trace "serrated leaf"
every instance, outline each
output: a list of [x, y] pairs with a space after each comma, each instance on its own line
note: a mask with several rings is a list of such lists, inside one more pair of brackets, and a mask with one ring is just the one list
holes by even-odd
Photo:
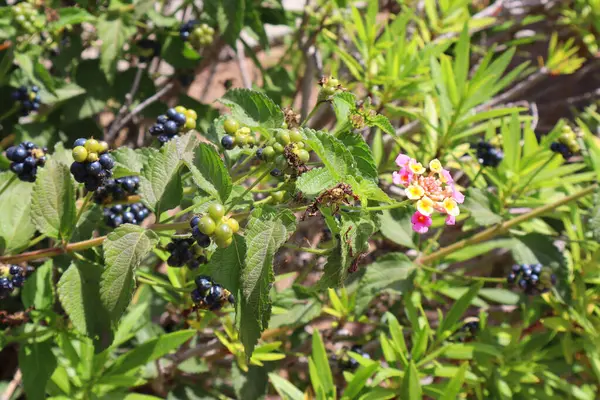
[[59, 238], [68, 239], [71, 232], [75, 224], [76, 212], [74, 181], [67, 166], [51, 159], [46, 164], [43, 168], [39, 169], [32, 196], [31, 209], [33, 219], [36, 226], [39, 231], [53, 238]]
[[[31, 219], [31, 198], [33, 187], [32, 183], [23, 182], [14, 178], [9, 187], [8, 185], [0, 197], [0, 209], [3, 213], [3, 217], [0, 220], [0, 251], [10, 252], [26, 246], [35, 233], [35, 226]], [[0, 174], [0, 187], [4, 188], [15, 175], [11, 172], [7, 171]]]
[[332, 187], [338, 182], [331, 174], [328, 169], [322, 168], [314, 168], [309, 171], [299, 176], [296, 182], [296, 189], [301, 192], [305, 196], [315, 196], [317, 195], [326, 189]]
[[66, 7], [58, 9], [59, 17], [58, 21], [54, 22], [50, 25], [50, 31], [58, 31], [68, 25], [75, 25], [84, 22], [94, 21], [95, 17], [87, 12], [85, 9], [73, 7]]
[[377, 227], [368, 213], [356, 214], [344, 213], [342, 216], [342, 221], [340, 229], [341, 237], [339, 241], [338, 246], [330, 256], [324, 268], [324, 272], [316, 287], [317, 289], [332, 288], [343, 286], [353, 262], [356, 262], [359, 255], [367, 250], [368, 246], [368, 240], [375, 231]]
[[378, 171], [370, 148], [365, 141], [361, 134], [345, 131], [338, 137], [343, 144], [347, 147], [354, 159], [357, 168], [361, 175], [376, 182], [378, 177]]
[[22, 380], [25, 393], [28, 399], [42, 399], [46, 397], [46, 386], [57, 365], [57, 361], [55, 356], [52, 351], [52, 342], [49, 340], [42, 342], [22, 343], [19, 353], [19, 367], [22, 373]]
[[356, 307], [355, 311], [357, 315], [362, 314], [367, 308], [372, 299], [376, 296], [384, 292], [400, 294], [412, 288], [412, 282], [411, 275], [415, 270], [415, 266], [406, 255], [399, 253], [390, 253], [378, 258], [375, 262], [365, 267], [366, 270], [360, 281], [356, 296]]
[[387, 117], [381, 114], [377, 114], [376, 116], [367, 119], [367, 125], [371, 127], [375, 126], [382, 130], [382, 131], [391, 135], [395, 135], [395, 130]]
[[196, 330], [184, 330], [162, 335], [145, 342], [117, 358], [112, 366], [104, 373], [111, 376], [124, 374], [134, 369], [142, 366], [151, 361], [156, 360], [182, 345], [196, 334]]
[[217, 198], [223, 203], [227, 201], [232, 190], [232, 183], [231, 178], [223, 162], [214, 147], [208, 144], [202, 143], [194, 151], [193, 161], [185, 160], [192, 174], [193, 180], [201, 189]]
[[323, 163], [333, 178], [342, 183], [347, 175], [355, 169], [354, 160], [351, 154], [341, 141], [328, 133], [305, 128], [303, 131], [307, 138], [307, 142]]
[[214, 280], [233, 293], [238, 299], [238, 294], [240, 287], [240, 275], [244, 267], [246, 255], [246, 243], [243, 237], [234, 234], [234, 239], [231, 245], [225, 248], [219, 248], [215, 251], [206, 267], [209, 275]]
[[153, 211], [159, 210], [164, 211], [179, 205], [182, 195], [181, 181], [179, 175], [179, 171], [182, 162], [179, 156], [176, 140], [172, 140], [162, 147], [160, 151], [150, 158], [144, 166], [141, 173], [140, 194], [144, 203]]
[[100, 349], [107, 347], [112, 340], [111, 322], [108, 313], [104, 307], [100, 297], [100, 282], [103, 269], [97, 265], [80, 261], [71, 264], [67, 270], [62, 274], [57, 286], [59, 300], [76, 330], [92, 338], [97, 343], [101, 345], [96, 347]]
[[52, 282], [52, 268], [53, 264], [52, 260], [48, 260], [42, 265], [37, 268], [31, 276], [26, 280], [22, 290], [21, 296], [23, 304], [26, 308], [33, 307], [37, 310], [45, 310], [50, 308], [54, 302], [54, 294]]
[[350, 115], [356, 108], [356, 99], [354, 95], [350, 92], [341, 91], [343, 92], [336, 92], [332, 97], [332, 103], [336, 117], [337, 121], [343, 123], [348, 121]]
[[140, 174], [145, 164], [147, 164], [150, 159], [158, 153], [158, 150], [151, 148], [139, 148], [134, 150], [133, 148], [123, 146], [110, 153], [115, 161], [115, 176], [120, 177], [120, 176], [135, 175]]
[[379, 218], [381, 227], [380, 228], [381, 233], [388, 239], [397, 244], [411, 248], [416, 248], [413, 239], [413, 232], [411, 222], [411, 215], [412, 211], [408, 207], [396, 209], [383, 211]]
[[502, 221], [502, 218], [491, 210], [490, 201], [488, 198], [486, 193], [480, 189], [470, 187], [465, 196], [465, 201], [462, 207], [469, 212], [471, 216], [478, 225], [486, 226], [498, 223]]
[[233, 117], [237, 119], [242, 124], [250, 127], [277, 128], [281, 128], [284, 118], [283, 112], [269, 97], [262, 93], [248, 89], [232, 89], [227, 92], [219, 101], [231, 109]]
[[240, 337], [245, 349], [246, 356], [249, 358], [263, 330], [267, 327], [271, 313], [271, 303], [269, 292], [274, 281], [273, 258], [275, 253], [291, 235], [289, 221], [294, 218], [289, 209], [278, 213], [270, 207], [256, 209], [252, 214], [246, 228], [246, 241], [247, 249], [246, 264], [241, 274], [240, 325]]
[[158, 242], [158, 236], [153, 232], [132, 224], [126, 224], [119, 227], [107, 236], [103, 246], [106, 267], [102, 275], [100, 283], [100, 294], [102, 303], [113, 321], [118, 321], [131, 299], [135, 285], [134, 276], [135, 270], [146, 256]]
[[108, 81], [113, 82], [116, 72], [118, 59], [122, 52], [123, 46], [136, 31], [135, 26], [126, 21], [127, 16], [111, 13], [104, 13], [98, 19], [96, 25], [96, 30], [99, 38], [102, 42], [100, 52], [100, 67], [105, 74]]
[[246, 0], [223, 0], [216, 2], [207, 2], [205, 5], [205, 12], [218, 22], [219, 30], [229, 45], [235, 48], [235, 44], [244, 25]]

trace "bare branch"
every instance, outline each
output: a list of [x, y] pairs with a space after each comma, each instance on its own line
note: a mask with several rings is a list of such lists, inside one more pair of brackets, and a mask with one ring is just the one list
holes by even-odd
[[105, 140], [110, 141], [114, 138], [118, 131], [115, 127], [119, 126], [121, 120], [126, 113], [128, 109], [129, 109], [138, 90], [142, 75], [147, 65], [145, 64], [138, 64], [137, 70], [132, 86], [129, 92], [126, 94], [124, 104], [123, 104], [105, 136]]
[[11, 382], [8, 385], [5, 391], [2, 395], [2, 396], [1, 400], [10, 400], [16, 390], [20, 384], [22, 379], [22, 374], [19, 368], [16, 372]]

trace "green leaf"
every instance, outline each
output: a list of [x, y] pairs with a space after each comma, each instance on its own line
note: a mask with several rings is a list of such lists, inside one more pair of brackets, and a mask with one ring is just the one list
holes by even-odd
[[0, 220], [0, 249], [9, 252], [19, 249], [27, 245], [35, 232], [35, 226], [31, 219], [31, 198], [33, 186], [31, 183], [23, 182], [16, 178], [13, 172], [7, 171], [0, 174], [0, 187], [4, 188], [12, 177], [13, 180], [0, 197], [0, 209], [3, 213], [3, 217]]
[[37, 310], [45, 310], [50, 308], [54, 303], [54, 294], [52, 282], [53, 264], [52, 260], [48, 260], [42, 265], [37, 268], [33, 274], [26, 280], [22, 290], [21, 296], [23, 304], [26, 308], [33, 307]]
[[23, 343], [19, 351], [19, 367], [22, 373], [22, 380], [25, 393], [28, 399], [41, 399], [46, 398], [46, 386], [58, 364], [55, 356], [52, 351], [52, 342], [48, 340], [43, 342]]
[[468, 291], [457, 300], [450, 309], [445, 316], [442, 324], [440, 325], [439, 330], [440, 333], [447, 331], [451, 331], [471, 304], [478, 294], [483, 285], [483, 282], [478, 282], [470, 287]]
[[46, 92], [41, 91], [41, 99], [43, 104], [49, 105], [53, 105], [59, 103], [86, 93], [86, 90], [74, 83], [69, 83], [56, 89], [54, 93]]
[[225, 248], [217, 248], [206, 267], [209, 274], [214, 281], [217, 282], [234, 294], [237, 300], [240, 287], [240, 274], [244, 268], [246, 257], [246, 243], [243, 237], [234, 234], [234, 239], [231, 245]]
[[118, 59], [121, 55], [124, 44], [128, 41], [131, 36], [135, 34], [136, 30], [135, 26], [129, 23], [127, 16], [111, 13], [103, 13], [98, 19], [96, 25], [96, 30], [99, 38], [102, 42], [100, 52], [100, 67], [105, 74], [109, 83], [113, 82], [115, 77]]
[[250, 127], [277, 128], [281, 128], [284, 118], [283, 112], [272, 100], [263, 93], [248, 89], [232, 89], [227, 92], [218, 100], [223, 104], [231, 109], [232, 116], [242, 124]]
[[232, 180], [223, 162], [214, 147], [206, 143], [202, 143], [194, 150], [193, 162], [185, 161], [191, 171], [194, 182], [203, 190], [218, 199], [223, 203], [227, 201], [232, 189]]
[[333, 178], [339, 182], [343, 182], [345, 177], [349, 174], [354, 171], [354, 159], [352, 155], [343, 143], [333, 136], [328, 133], [321, 131], [315, 131], [311, 129], [304, 128], [304, 133], [307, 138], [307, 142], [323, 163]]
[[160, 152], [154, 154], [143, 167], [140, 183], [140, 194], [144, 203], [153, 211], [161, 210], [165, 211], [179, 205], [182, 195], [181, 181], [178, 173], [181, 166], [181, 161], [177, 147], [177, 140], [172, 140], [161, 148]]
[[504, 157], [502, 164], [506, 166], [508, 170], [518, 174], [521, 155], [521, 128], [517, 112], [513, 114], [509, 125], [503, 125], [501, 130], [503, 141], [502, 140]]
[[408, 400], [418, 400], [422, 399], [422, 391], [419, 378], [418, 372], [416, 367], [414, 361], [411, 360], [408, 367], [405, 372], [402, 381], [400, 391], [400, 398]]
[[152, 158], [158, 153], [158, 150], [151, 148], [142, 148], [134, 149], [123, 146], [110, 153], [115, 161], [115, 176], [120, 177], [120, 176], [135, 175], [140, 174], [143, 168], [149, 161]]
[[395, 135], [395, 130], [387, 117], [381, 114], [377, 114], [376, 116], [368, 118], [366, 122], [369, 127], [377, 127], [387, 134], [391, 135]]
[[282, 399], [291, 400], [304, 400], [304, 393], [295, 386], [287, 380], [274, 373], [270, 373], [268, 376], [271, 383], [275, 389]]
[[413, 239], [413, 233], [411, 221], [411, 210], [407, 207], [390, 210], [384, 210], [379, 218], [381, 226], [380, 231], [386, 238], [397, 244], [410, 248], [416, 248]]
[[347, 131], [344, 132], [338, 137], [343, 144], [348, 148], [353, 157], [358, 170], [362, 176], [375, 182], [377, 182], [378, 176], [378, 170], [372, 153], [370, 148], [363, 138], [363, 136], [357, 133]]
[[39, 170], [35, 184], [32, 198], [31, 209], [33, 219], [36, 226], [39, 231], [53, 238], [57, 238], [68, 239], [71, 232], [74, 227], [76, 215], [75, 192], [74, 182], [67, 165], [63, 164], [51, 159], [47, 162], [45, 166]]
[[[314, 365], [317, 373], [318, 373], [318, 382], [320, 382], [320, 388], [315, 387], [315, 389], [319, 389], [323, 390], [328, 398], [334, 398], [336, 389], [333, 382], [333, 378], [329, 364], [329, 359], [318, 329], [314, 329], [312, 336], [312, 353], [310, 360]], [[311, 372], [311, 379], [314, 387], [314, 381], [317, 379], [313, 378], [312, 371]]]
[[106, 267], [102, 275], [100, 283], [100, 294], [102, 303], [106, 308], [113, 322], [118, 321], [131, 299], [135, 285], [134, 276], [135, 270], [146, 256], [158, 242], [158, 237], [154, 232], [135, 225], [126, 224], [119, 227], [108, 235], [103, 245]]
[[357, 399], [359, 394], [365, 386], [367, 382], [375, 372], [380, 367], [378, 363], [373, 363], [368, 366], [361, 366], [354, 374], [353, 378], [348, 384], [345, 390], [342, 399]]
[[465, 201], [462, 207], [468, 211], [477, 224], [484, 226], [488, 226], [502, 222], [502, 218], [491, 210], [489, 195], [481, 189], [470, 187], [465, 196]]
[[340, 91], [342, 92], [336, 92], [332, 97], [332, 103], [336, 116], [337, 121], [343, 123], [348, 122], [351, 114], [356, 108], [356, 99], [354, 95], [350, 92]]
[[247, 372], [242, 372], [237, 363], [232, 363], [231, 378], [235, 391], [236, 399], [241, 400], [254, 400], [264, 398], [268, 389], [268, 372], [271, 367], [250, 365]]
[[326, 189], [332, 187], [338, 182], [331, 174], [328, 169], [323, 168], [314, 168], [307, 172], [299, 176], [296, 182], [296, 189], [305, 196], [313, 197], [317, 195]]
[[227, 42], [231, 46], [235, 49], [235, 44], [244, 25], [246, 0], [220, 0], [222, 1], [208, 2], [205, 5], [205, 12], [218, 22], [219, 26], [218, 32], [222, 32], [223, 37]]
[[[594, 195], [593, 200], [593, 207], [590, 214], [590, 218], [589, 223], [594, 239], [598, 242], [600, 242], [600, 190], [597, 190]], [[0, 209], [4, 209], [1, 206]]]
[[468, 363], [464, 362], [446, 386], [444, 390], [444, 393], [440, 400], [453, 400], [457, 398], [460, 392], [460, 390], [465, 380], [465, 375], [468, 367]]
[[59, 16], [59, 20], [52, 23], [49, 28], [50, 31], [58, 31], [68, 25], [74, 25], [79, 24], [83, 22], [87, 22], [94, 21], [95, 17], [82, 8], [70, 7], [66, 7], [58, 9]]
[[479, 292], [479, 296], [487, 300], [502, 304], [509, 305], [515, 305], [519, 303], [520, 299], [519, 295], [513, 291], [501, 288], [482, 288]]
[[119, 375], [124, 374], [134, 369], [142, 366], [153, 360], [157, 360], [183, 344], [191, 338], [197, 333], [195, 330], [184, 330], [162, 335], [145, 342], [124, 354], [118, 357], [105, 373], [105, 375]]
[[277, 214], [273, 208], [259, 208], [252, 213], [245, 231], [247, 249], [246, 258], [246, 264], [241, 274], [240, 325], [240, 337], [245, 349], [247, 358], [250, 357], [262, 331], [267, 327], [271, 313], [271, 303], [269, 292], [274, 281], [273, 258], [275, 253], [291, 235], [289, 224], [290, 218], [295, 219], [288, 209]]
[[368, 249], [368, 240], [375, 231], [376, 226], [370, 215], [366, 213], [357, 214], [353, 213], [343, 213], [340, 232], [342, 236], [338, 246], [330, 256], [324, 268], [324, 272], [316, 287], [318, 289], [331, 288], [343, 286], [353, 262], [357, 262], [359, 255]]
[[416, 267], [407, 256], [401, 253], [390, 253], [378, 258], [375, 262], [365, 267], [366, 270], [360, 281], [356, 296], [356, 305], [355, 311], [358, 316], [366, 310], [371, 300], [376, 296], [384, 292], [400, 294], [412, 288], [412, 281], [411, 276]]
[[108, 313], [104, 307], [100, 297], [100, 283], [103, 270], [99, 265], [78, 261], [71, 264], [61, 276], [57, 286], [58, 295], [62, 306], [77, 331], [95, 340], [99, 349], [108, 347], [112, 340], [111, 322]]

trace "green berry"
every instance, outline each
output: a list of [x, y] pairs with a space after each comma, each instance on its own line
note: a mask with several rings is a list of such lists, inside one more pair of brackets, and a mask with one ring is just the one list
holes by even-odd
[[279, 155], [275, 160], [276, 166], [281, 169], [283, 169], [287, 167], [288, 165], [287, 159], [282, 155]]
[[215, 240], [220, 241], [224, 241], [232, 237], [233, 235], [233, 231], [229, 224], [225, 223], [220, 223], [216, 228], [214, 233], [215, 239]]
[[279, 132], [278, 132], [276, 137], [278, 142], [284, 146], [290, 143], [290, 133], [289, 135], [288, 131], [281, 131]]
[[223, 127], [228, 134], [233, 134], [240, 128], [240, 124], [235, 120], [228, 118], [230, 119], [225, 120]]
[[88, 155], [88, 151], [82, 146], [76, 146], [72, 151], [72, 155], [75, 161], [79, 162], [83, 162], [87, 159]]
[[196, 119], [190, 118], [192, 117], [188, 117], [187, 116], [185, 126], [184, 124], [185, 129], [189, 130], [197, 128], [196, 127]]
[[98, 150], [96, 151], [100, 154], [106, 153], [108, 151], [109, 147], [108, 143], [105, 141], [99, 141], [98, 144], [97, 148]]
[[208, 212], [211, 218], [216, 221], [220, 221], [224, 215], [225, 211], [223, 205], [216, 203], [212, 204], [208, 207]]
[[94, 152], [89, 152], [87, 156], [86, 162], [92, 163], [98, 161], [99, 159], [98, 153]]
[[301, 162], [305, 163], [309, 161], [310, 157], [310, 156], [309, 152], [303, 149], [299, 149], [297, 153], [298, 157], [299, 158]]
[[303, 139], [302, 135], [300, 131], [296, 129], [291, 129], [290, 132], [289, 136], [291, 141], [294, 143], [298, 143], [302, 141]]
[[280, 143], [274, 143], [272, 147], [276, 153], [280, 154], [284, 152], [284, 146]]
[[230, 237], [227, 239], [215, 239], [215, 241], [216, 245], [220, 248], [225, 248], [232, 244], [233, 238], [234, 237]]
[[187, 110], [186, 108], [180, 105], [178, 106], [176, 106], [175, 109], [176, 112], [179, 113], [185, 114]]
[[87, 140], [84, 145], [85, 149], [89, 152], [98, 152], [99, 148], [99, 142], [96, 140], [92, 138]]
[[238, 232], [240, 227], [239, 224], [239, 223], [236, 219], [232, 218], [230, 218], [225, 221], [225, 222], [231, 229], [234, 234]]
[[305, 146], [304, 142], [297, 142], [299, 143], [295, 143], [297, 149], [303, 149]]
[[273, 159], [275, 157], [276, 153], [273, 147], [271, 146], [267, 146], [263, 149], [263, 153], [262, 153], [265, 160], [269, 161]]
[[286, 191], [281, 190], [283, 191], [278, 191], [271, 193], [271, 196], [275, 203], [281, 203], [285, 197]]
[[198, 227], [201, 232], [207, 235], [212, 235], [216, 229], [216, 225], [215, 220], [213, 220], [210, 216], [206, 215], [201, 218], [198, 223]]
[[[195, 120], [199, 119], [197, 114], [194, 110], [190, 109], [188, 109], [183, 113], [185, 114], [187, 118], [191, 118]], [[177, 108], [176, 109], [177, 111]]]

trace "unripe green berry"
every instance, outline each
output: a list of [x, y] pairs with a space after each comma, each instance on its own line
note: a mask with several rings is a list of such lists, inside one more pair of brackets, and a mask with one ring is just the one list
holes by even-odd
[[208, 208], [208, 212], [211, 218], [215, 221], [220, 221], [224, 215], [225, 211], [223, 205], [216, 203], [212, 203]]
[[231, 227], [226, 223], [220, 223], [216, 228], [214, 234], [216, 240], [226, 240], [232, 237], [233, 235], [233, 231]]
[[287, 159], [282, 155], [279, 155], [275, 160], [276, 166], [281, 169], [286, 168], [288, 165]]
[[201, 232], [207, 235], [212, 235], [216, 229], [216, 225], [215, 220], [213, 220], [210, 216], [206, 215], [201, 218], [198, 223], [198, 227]]
[[295, 143], [296, 148], [299, 149], [303, 149], [305, 146], [304, 142], [300, 141], [302, 142]]
[[225, 248], [229, 247], [232, 243], [233, 241], [233, 237], [229, 237], [228, 239], [222, 239], [216, 238], [215, 241], [216, 245], [220, 248]]
[[87, 140], [84, 145], [85, 149], [89, 152], [98, 152], [99, 148], [99, 144], [98, 141], [92, 138]]
[[187, 110], [186, 109], [186, 108], [180, 105], [178, 106], [176, 106], [175, 109], [176, 112], [179, 113], [185, 114]]
[[310, 156], [309, 152], [303, 149], [299, 149], [297, 153], [298, 157], [299, 158], [301, 162], [305, 163], [309, 161], [310, 157]]
[[186, 109], [184, 113], [188, 119], [189, 118], [196, 120], [198, 119], [197, 113], [194, 110], [190, 109]]
[[239, 224], [239, 223], [236, 219], [232, 218], [228, 218], [225, 222], [231, 229], [234, 234], [238, 232], [240, 227]]
[[291, 129], [289, 135], [291, 142], [296, 143], [298, 143], [302, 141], [303, 139], [303, 137], [301, 133], [298, 129]]
[[229, 118], [227, 119], [226, 119], [223, 126], [226, 132], [231, 135], [235, 133], [240, 128], [240, 124], [235, 120]]
[[271, 193], [271, 196], [274, 202], [277, 203], [281, 203], [285, 197], [286, 191], [280, 190], [282, 191], [278, 191]]
[[267, 146], [263, 149], [263, 153], [262, 153], [265, 160], [270, 161], [275, 157], [276, 153], [273, 147], [271, 146]]
[[188, 117], [184, 126], [187, 130], [195, 129], [196, 127], [196, 119], [194, 119], [190, 117]]
[[88, 151], [82, 146], [78, 146], [72, 149], [72, 155], [75, 161], [79, 162], [83, 162], [87, 159], [88, 155]]
[[280, 131], [279, 133], [278, 131], [276, 138], [278, 142], [284, 146], [290, 143], [290, 133], [289, 135], [288, 131]]
[[280, 154], [284, 152], [284, 146], [280, 143], [274, 143], [272, 147], [276, 153]]
[[98, 153], [94, 152], [89, 152], [87, 156], [87, 157], [86, 161], [90, 163], [100, 160], [99, 159]]
[[107, 142], [105, 141], [99, 141], [97, 147], [97, 152], [100, 154], [106, 153], [109, 149], [109, 146]]

